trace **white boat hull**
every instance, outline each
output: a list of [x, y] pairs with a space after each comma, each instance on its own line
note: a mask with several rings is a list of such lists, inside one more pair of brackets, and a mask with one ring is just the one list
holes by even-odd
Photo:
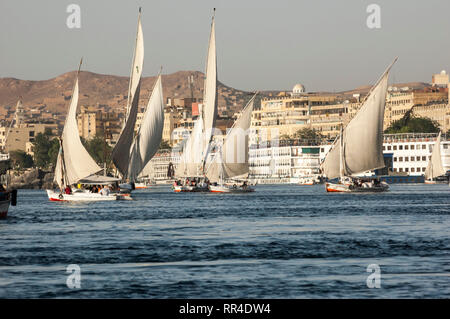
[[119, 194], [101, 195], [100, 193], [80, 192], [74, 192], [71, 194], [62, 194], [58, 192], [51, 190], [47, 190], [47, 194], [50, 201], [57, 201], [61, 202], [74, 201], [108, 201], [124, 199], [128, 196], [117, 195]]
[[149, 188], [153, 186], [156, 186], [156, 184], [147, 183], [143, 182], [145, 183], [137, 183], [139, 182], [135, 183], [135, 189], [145, 189]]
[[244, 188], [240, 187], [236, 187], [224, 185], [218, 185], [216, 186], [210, 185], [210, 191], [214, 193], [247, 193], [256, 191], [253, 189], [255, 188], [249, 187]]
[[332, 183], [326, 183], [326, 191], [329, 192], [382, 192], [387, 191], [389, 190], [389, 186], [385, 183], [381, 183], [378, 185], [370, 185], [369, 183], [365, 183], [361, 186], [351, 185], [352, 184]]

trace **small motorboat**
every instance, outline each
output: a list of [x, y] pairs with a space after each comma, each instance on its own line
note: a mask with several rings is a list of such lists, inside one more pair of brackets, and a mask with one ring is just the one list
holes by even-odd
[[323, 182], [321, 178], [317, 175], [312, 175], [308, 176], [303, 176], [299, 178], [298, 185], [305, 185], [310, 186], [322, 183]]
[[51, 202], [52, 201], [58, 201], [62, 202], [73, 201], [109, 201], [116, 200], [125, 199], [125, 196], [118, 195], [117, 193], [104, 194], [100, 193], [92, 193], [87, 190], [81, 189], [74, 189], [70, 194], [62, 193], [57, 191], [51, 190], [47, 190], [47, 194]]

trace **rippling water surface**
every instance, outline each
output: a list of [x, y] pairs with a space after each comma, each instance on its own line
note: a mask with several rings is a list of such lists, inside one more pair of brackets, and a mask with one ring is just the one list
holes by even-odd
[[[326, 194], [323, 186], [259, 186], [254, 194], [175, 194], [166, 186], [134, 192], [134, 201], [73, 204], [49, 202], [44, 191], [19, 191], [18, 207], [11, 207], [8, 218], [0, 221], [0, 298], [200, 298], [450, 298], [450, 189], [448, 185], [392, 185], [390, 192], [383, 194]], [[81, 289], [69, 289], [66, 284], [68, 264], [78, 264], [81, 270]], [[381, 269], [381, 289], [368, 289], [366, 282], [369, 264], [378, 264]]]

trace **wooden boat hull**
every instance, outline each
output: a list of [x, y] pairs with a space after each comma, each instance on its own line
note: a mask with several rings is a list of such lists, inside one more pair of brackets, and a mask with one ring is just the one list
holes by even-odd
[[210, 191], [208, 187], [187, 186], [186, 186], [174, 185], [172, 187], [174, 192], [178, 193], [183, 192], [208, 192]]
[[102, 195], [98, 193], [80, 192], [75, 192], [71, 194], [62, 194], [58, 192], [51, 190], [47, 190], [47, 194], [50, 201], [61, 202], [95, 201], [109, 201], [116, 200], [125, 199], [126, 195], [113, 194], [107, 195]]
[[253, 189], [255, 188], [248, 187], [244, 188], [240, 187], [235, 187], [223, 185], [218, 185], [216, 186], [210, 185], [210, 191], [213, 193], [247, 193], [256, 191]]
[[7, 216], [10, 205], [16, 206], [16, 198], [17, 190], [10, 190], [8, 191], [0, 191], [0, 219], [6, 218]]
[[10, 205], [10, 200], [8, 199], [9, 200], [4, 200], [0, 201], [0, 218], [6, 218], [7, 216]]
[[367, 186], [358, 186], [345, 184], [337, 183], [326, 183], [326, 191], [329, 192], [344, 192], [348, 193], [357, 192], [384, 192], [389, 190], [389, 186], [388, 185], [384, 183], [379, 185], [380, 186]]

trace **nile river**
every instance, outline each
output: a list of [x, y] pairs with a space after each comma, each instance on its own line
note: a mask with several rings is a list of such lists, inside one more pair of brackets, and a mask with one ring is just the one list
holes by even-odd
[[[254, 194], [176, 194], [164, 186], [134, 192], [134, 201], [101, 202], [85, 204], [50, 203], [44, 191], [19, 190], [18, 206], [10, 208], [8, 218], [0, 221], [0, 298], [329, 298], [450, 298], [450, 188], [446, 185], [422, 185], [391, 185], [391, 191], [383, 194], [326, 194], [323, 186], [258, 186]], [[68, 288], [66, 268], [70, 263], [80, 266], [79, 288]], [[367, 272], [367, 265], [376, 264], [380, 267], [379, 288], [368, 288], [366, 280], [371, 273]]]

